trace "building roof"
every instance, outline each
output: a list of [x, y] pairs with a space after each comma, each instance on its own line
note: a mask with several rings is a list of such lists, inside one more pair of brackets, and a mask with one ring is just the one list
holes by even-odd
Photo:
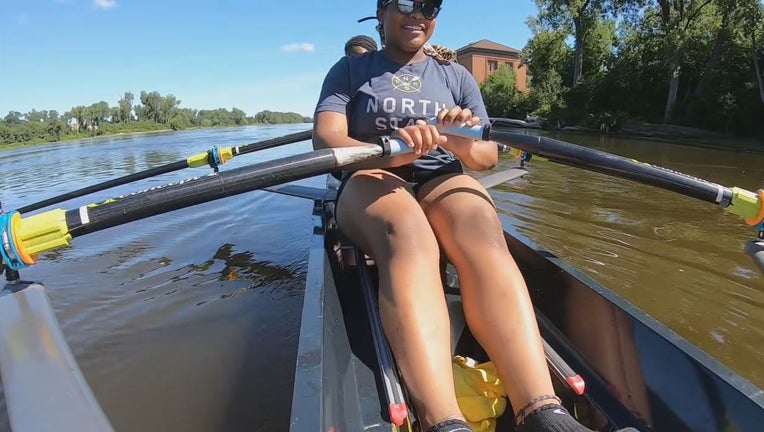
[[482, 40], [472, 43], [458, 49], [457, 48], [457, 53], [461, 54], [466, 52], [473, 51], [483, 51], [498, 52], [508, 54], [514, 54], [518, 56], [521, 54], [521, 51], [486, 39], [482, 39]]

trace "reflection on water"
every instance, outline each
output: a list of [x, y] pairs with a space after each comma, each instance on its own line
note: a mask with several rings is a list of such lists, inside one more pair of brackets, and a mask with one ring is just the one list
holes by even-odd
[[[302, 296], [311, 228], [311, 202], [260, 192], [253, 192], [157, 216], [75, 239], [71, 248], [45, 254], [39, 264], [22, 272], [25, 278], [45, 281], [61, 326], [93, 390], [117, 429], [149, 431], [282, 430], [287, 428]], [[634, 303], [760, 386], [764, 386], [764, 282], [742, 247], [755, 234], [738, 219], [710, 205], [653, 188], [533, 159], [529, 176], [492, 191], [497, 205], [513, 227]], [[310, 125], [216, 129], [117, 137], [24, 148], [1, 153], [0, 200], [8, 210], [84, 186], [186, 158], [211, 147], [241, 145], [306, 129]], [[646, 141], [590, 138], [571, 134], [567, 139], [751, 191], [764, 186], [764, 156], [700, 149]], [[63, 206], [69, 208], [210, 172], [209, 167], [168, 174], [73, 200]], [[235, 158], [221, 170], [310, 149], [308, 142]], [[309, 179], [302, 183], [321, 186], [321, 179]], [[500, 166], [513, 166], [508, 158]]]
[[[497, 188], [494, 195], [500, 208], [514, 218], [513, 222], [520, 231], [646, 311], [758, 385], [764, 386], [764, 281], [753, 262], [744, 252], [744, 244], [757, 234], [739, 218], [725, 213], [718, 207], [655, 188], [547, 162], [532, 160], [530, 174], [522, 182]], [[673, 169], [723, 184], [754, 190], [764, 186], [764, 155], [743, 154], [688, 147], [648, 141], [564, 135], [559, 138]]]
[[[71, 248], [45, 254], [37, 265], [21, 272], [25, 278], [45, 281], [52, 303], [69, 344], [95, 394], [117, 430], [166, 431], [254, 430], [259, 431], [282, 430], [288, 427], [292, 383], [311, 224], [312, 203], [294, 198], [277, 197], [263, 192], [253, 192], [173, 212], [75, 239]], [[241, 128], [113, 138], [25, 149], [2, 154], [4, 168], [0, 174], [0, 199], [7, 210], [90, 184], [179, 160], [215, 145], [243, 144], [306, 129], [309, 125], [274, 128]], [[65, 209], [153, 186], [208, 173], [209, 168], [174, 173], [105, 191], [62, 204]], [[270, 150], [232, 160], [225, 168], [308, 150], [309, 142]], [[97, 148], [101, 154], [97, 162], [89, 156]]]

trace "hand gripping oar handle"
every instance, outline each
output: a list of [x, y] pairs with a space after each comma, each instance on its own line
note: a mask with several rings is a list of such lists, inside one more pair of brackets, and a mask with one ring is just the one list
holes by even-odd
[[489, 125], [477, 126], [439, 126], [436, 119], [431, 119], [429, 123], [436, 125], [439, 132], [443, 134], [451, 135], [485, 141], [489, 140], [490, 130], [491, 130]]
[[233, 157], [244, 154], [275, 147], [307, 140], [312, 137], [312, 130], [308, 130], [236, 147], [215, 147], [205, 152], [190, 156], [184, 160], [178, 161], [121, 177], [60, 195], [21, 208], [17, 211], [23, 214], [71, 199], [132, 182], [188, 168], [211, 166], [216, 172], [218, 167]]

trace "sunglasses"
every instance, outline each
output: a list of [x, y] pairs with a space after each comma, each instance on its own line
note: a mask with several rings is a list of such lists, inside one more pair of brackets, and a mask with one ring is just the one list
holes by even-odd
[[401, 14], [408, 15], [412, 14], [418, 10], [426, 20], [431, 20], [437, 17], [441, 9], [442, 0], [426, 0], [422, 1], [408, 0], [387, 0], [382, 3], [382, 9], [388, 5], [395, 2], [398, 10]]

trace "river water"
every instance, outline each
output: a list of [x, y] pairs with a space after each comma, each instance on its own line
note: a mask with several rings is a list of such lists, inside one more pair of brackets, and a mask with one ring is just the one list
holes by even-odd
[[[117, 430], [165, 431], [256, 430], [288, 430], [292, 380], [311, 227], [311, 202], [257, 191], [157, 216], [75, 239], [70, 248], [44, 255], [36, 265], [21, 272], [24, 279], [43, 280], [67, 340], [97, 398]], [[759, 386], [764, 388], [764, 281], [742, 248], [756, 234], [739, 219], [713, 206], [658, 189], [534, 159], [527, 177], [492, 190], [505, 222], [634, 303]], [[94, 183], [183, 159], [214, 146], [240, 145], [307, 129], [307, 125], [215, 129], [115, 137], [31, 147], [0, 152], [0, 202], [9, 210]], [[673, 145], [663, 142], [562, 134], [557, 137], [677, 170], [720, 183], [755, 190], [764, 186], [764, 156]], [[209, 172], [201, 168], [169, 174], [63, 203], [66, 209]], [[310, 150], [309, 142], [238, 157], [221, 168], [225, 169]], [[312, 178], [299, 183], [322, 187], [323, 178]], [[499, 168], [516, 165], [510, 158], [502, 158]]]

